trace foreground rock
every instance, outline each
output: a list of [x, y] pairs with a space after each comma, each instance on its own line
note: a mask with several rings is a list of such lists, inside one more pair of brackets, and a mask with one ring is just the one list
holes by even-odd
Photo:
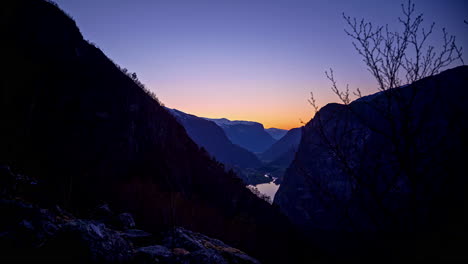
[[71, 263], [185, 263], [189, 264], [202, 263], [234, 263], [256, 264], [260, 262], [237, 249], [225, 244], [221, 241], [180, 227], [161, 233], [156, 236], [148, 232], [137, 229], [132, 215], [126, 212], [120, 213], [113, 212], [108, 204], [101, 204], [91, 212], [95, 219], [80, 219], [57, 206], [47, 209], [42, 208], [30, 201], [25, 201], [16, 187], [25, 184], [31, 184], [31, 179], [23, 176], [16, 175], [6, 166], [0, 166], [0, 178], [4, 184], [4, 190], [0, 196], [0, 211], [2, 215], [0, 222], [0, 261], [24, 261], [28, 262], [49, 261], [57, 261]]

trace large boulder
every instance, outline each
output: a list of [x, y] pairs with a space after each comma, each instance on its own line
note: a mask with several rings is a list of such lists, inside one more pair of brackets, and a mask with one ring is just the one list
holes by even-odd
[[257, 264], [261, 262], [249, 256], [243, 252], [226, 244], [218, 239], [211, 238], [202, 234], [198, 233], [179, 227], [167, 232], [163, 240], [164, 245], [170, 248], [173, 248], [174, 252], [186, 252], [179, 255], [179, 259], [184, 263], [234, 263]]
[[56, 247], [61, 249], [69, 255], [77, 257], [84, 260], [98, 263], [102, 262], [109, 263], [119, 263], [129, 261], [133, 258], [133, 250], [130, 242], [122, 238], [118, 232], [107, 228], [105, 224], [97, 221], [77, 219], [64, 224], [58, 233], [49, 243], [46, 247]]

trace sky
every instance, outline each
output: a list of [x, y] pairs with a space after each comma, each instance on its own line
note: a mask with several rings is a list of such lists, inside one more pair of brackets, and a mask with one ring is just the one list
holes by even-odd
[[[184, 0], [54, 0], [62, 9], [74, 18], [85, 39], [94, 43], [116, 63], [132, 72], [136, 72], [139, 78], [167, 107], [204, 117], [254, 121], [262, 123], [266, 128], [273, 127], [288, 129], [300, 126], [311, 119], [314, 111], [307, 101], [312, 90], [319, 106], [338, 101], [330, 89], [330, 83], [323, 72], [332, 67], [339, 86], [349, 84], [351, 89], [359, 88], [366, 94], [376, 92], [376, 83], [367, 71], [365, 65], [352, 46], [352, 41], [345, 33], [346, 24], [342, 17], [342, 13], [358, 18], [363, 18], [377, 25], [388, 24], [391, 28], [399, 29], [397, 21], [403, 1], [369, 0]], [[417, 13], [423, 13], [426, 27], [432, 22], [437, 22], [433, 38], [436, 48], [441, 35], [442, 26], [457, 37], [457, 43], [465, 48], [464, 61], [468, 64], [468, 25], [462, 21], [468, 20], [468, 0], [414, 0]]]

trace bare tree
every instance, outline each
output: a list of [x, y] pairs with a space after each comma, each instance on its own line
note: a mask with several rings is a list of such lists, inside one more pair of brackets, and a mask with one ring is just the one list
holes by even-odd
[[[359, 20], [346, 16], [343, 12], [343, 17], [349, 27], [345, 32], [349, 36], [353, 39], [353, 45], [358, 53], [362, 58], [372, 76], [377, 80], [379, 90], [386, 90], [398, 87], [404, 84], [409, 84], [422, 78], [436, 74], [449, 65], [458, 60], [463, 64], [462, 53], [462, 47], [456, 45], [456, 38], [452, 35], [449, 36], [444, 27], [442, 30], [443, 37], [442, 47], [437, 51], [433, 45], [428, 44], [429, 38], [433, 34], [435, 23], [432, 23], [428, 29], [423, 27], [423, 14], [416, 14], [414, 4], [409, 0], [407, 5], [401, 4], [403, 16], [398, 18], [398, 20], [402, 27], [402, 31], [394, 31], [390, 30], [388, 25], [382, 26], [375, 26], [370, 22], [365, 21], [364, 19]], [[337, 94], [338, 90], [333, 90]]]
[[[464, 63], [462, 57], [462, 48], [456, 44], [456, 36], [449, 36], [446, 30], [442, 28], [442, 46], [438, 49], [428, 43], [434, 31], [435, 22], [427, 29], [423, 27], [423, 15], [415, 13], [414, 4], [409, 0], [407, 5], [401, 5], [403, 16], [397, 19], [402, 27], [401, 31], [391, 31], [388, 26], [375, 26], [363, 19], [359, 20], [343, 14], [344, 19], [349, 27], [345, 32], [353, 41], [353, 46], [362, 58], [368, 70], [378, 83], [378, 91], [383, 91], [386, 98], [379, 103], [362, 102], [370, 109], [377, 112], [388, 125], [386, 131], [374, 125], [367, 117], [350, 106], [353, 95], [359, 98], [363, 96], [359, 89], [351, 93], [348, 85], [343, 89], [339, 88], [332, 69], [324, 73], [331, 83], [331, 90], [345, 106], [338, 113], [344, 119], [337, 121], [335, 116], [321, 116], [312, 92], [309, 102], [317, 115], [314, 119], [313, 129], [321, 139], [317, 147], [326, 150], [340, 168], [342, 174], [346, 177], [354, 196], [369, 196], [374, 204], [370, 208], [369, 216], [378, 228], [382, 219], [387, 219], [395, 224], [399, 221], [385, 205], [386, 196], [396, 188], [404, 177], [411, 191], [408, 207], [416, 213], [418, 206], [418, 199], [415, 192], [425, 188], [418, 185], [421, 177], [427, 171], [416, 171], [413, 165], [428, 153], [428, 149], [419, 149], [414, 140], [421, 131], [420, 127], [414, 124], [414, 118], [411, 113], [411, 106], [416, 98], [418, 89], [412, 89], [413, 94], [404, 98], [397, 88], [435, 74], [457, 61]], [[305, 164], [298, 163], [299, 168], [310, 188], [325, 195], [329, 207], [338, 207], [345, 219], [352, 214], [348, 203], [335, 197], [337, 193], [327, 189], [328, 187], [308, 173]], [[380, 161], [366, 150], [362, 143], [370, 132], [376, 134], [384, 139], [392, 153], [392, 161], [385, 160]], [[383, 169], [389, 166], [390, 161], [393, 169], [384, 179], [375, 179], [381, 177]], [[418, 222], [413, 214], [413, 227]], [[376, 160], [370, 166], [369, 159]], [[362, 165], [367, 160], [366, 167]], [[360, 124], [356, 127], [356, 120]]]

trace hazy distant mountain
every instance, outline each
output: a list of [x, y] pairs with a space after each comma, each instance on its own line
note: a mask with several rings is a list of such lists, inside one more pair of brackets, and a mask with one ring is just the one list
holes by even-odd
[[276, 140], [278, 140], [282, 138], [288, 131], [288, 130], [281, 129], [275, 128], [264, 129], [269, 134]]
[[274, 161], [282, 156], [286, 153], [290, 152], [290, 150], [296, 150], [300, 142], [301, 136], [302, 127], [300, 128], [295, 128], [288, 131], [286, 135], [276, 142], [264, 152], [259, 155], [262, 160], [266, 162], [270, 162]]
[[262, 161], [266, 163], [266, 164], [263, 168], [265, 172], [274, 177], [278, 178], [276, 182], [281, 183], [284, 173], [294, 159], [297, 149], [301, 139], [302, 127], [300, 128], [295, 128], [288, 131], [287, 134], [275, 143], [266, 151], [258, 155]]
[[171, 109], [167, 108], [185, 128], [188, 134], [199, 146], [203, 147], [213, 156], [219, 161], [227, 165], [238, 166], [244, 168], [255, 168], [261, 166], [261, 163], [257, 156], [249, 151], [231, 142], [226, 135], [223, 129], [214, 122], [209, 120], [185, 113], [176, 109]]
[[224, 130], [227, 136], [233, 143], [238, 145], [252, 152], [256, 153], [260, 153], [264, 151], [270, 147], [276, 141], [270, 134], [266, 132], [262, 124], [256, 122], [248, 121], [231, 121], [225, 118], [219, 119], [211, 119], [207, 118], [205, 119], [213, 121]]

